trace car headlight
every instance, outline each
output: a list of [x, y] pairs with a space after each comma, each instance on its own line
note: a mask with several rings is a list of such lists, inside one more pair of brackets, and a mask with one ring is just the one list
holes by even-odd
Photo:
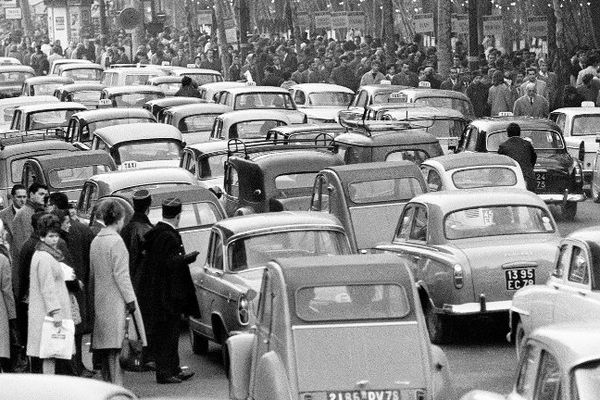
[[249, 302], [245, 295], [243, 295], [239, 298], [238, 303], [238, 319], [240, 323], [240, 324], [244, 325], [248, 324], [249, 320]]
[[464, 283], [463, 269], [461, 265], [457, 264], [453, 266], [453, 275], [454, 285], [457, 289], [461, 289], [463, 287]]

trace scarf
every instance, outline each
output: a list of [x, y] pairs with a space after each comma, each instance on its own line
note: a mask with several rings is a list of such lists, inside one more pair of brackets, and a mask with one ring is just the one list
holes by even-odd
[[51, 247], [42, 241], [40, 241], [36, 244], [35, 249], [37, 251], [44, 251], [46, 252], [55, 258], [58, 262], [62, 262], [64, 261], [64, 257], [63, 253], [59, 250]]

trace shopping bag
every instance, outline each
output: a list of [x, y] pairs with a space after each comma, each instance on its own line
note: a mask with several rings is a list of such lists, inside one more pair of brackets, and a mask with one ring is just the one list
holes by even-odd
[[[119, 361], [122, 369], [126, 371], [139, 372], [144, 371], [143, 354], [143, 343], [141, 339], [137, 322], [133, 314], [129, 314], [126, 319], [125, 330], [125, 336], [122, 342], [121, 353], [120, 351]], [[134, 340], [129, 337], [129, 323], [132, 318], [137, 336], [137, 340]]]
[[52, 317], [46, 316], [42, 326], [40, 346], [40, 353], [39, 358], [44, 359], [51, 358], [64, 359], [68, 360], [72, 358], [74, 342], [74, 335], [75, 329], [73, 320], [67, 319], [63, 319], [60, 327], [54, 327], [54, 320]]

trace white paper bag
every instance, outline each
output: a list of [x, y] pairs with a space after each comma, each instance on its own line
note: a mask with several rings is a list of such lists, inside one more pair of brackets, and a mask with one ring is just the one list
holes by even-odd
[[75, 329], [73, 320], [63, 318], [61, 327], [54, 327], [54, 319], [46, 315], [42, 328], [40, 346], [40, 353], [39, 357], [42, 359], [52, 358], [65, 359], [72, 359], [74, 341], [74, 335]]

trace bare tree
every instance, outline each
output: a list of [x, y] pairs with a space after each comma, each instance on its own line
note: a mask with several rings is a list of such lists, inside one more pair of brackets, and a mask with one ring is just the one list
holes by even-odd
[[438, 19], [437, 42], [438, 72], [443, 76], [447, 76], [449, 72], [452, 62], [451, 33], [451, 24], [452, 0], [438, 0]]
[[381, 36], [385, 45], [386, 51], [386, 59], [390, 60], [394, 59], [395, 46], [394, 33], [394, 9], [393, 0], [382, 0], [382, 34]]
[[224, 22], [225, 18], [224, 17], [223, 5], [221, 0], [214, 0], [215, 10], [215, 16], [217, 23], [217, 33], [219, 56], [220, 54], [223, 77], [225, 80], [229, 80], [229, 61], [226, 55], [227, 43]]
[[32, 21], [31, 16], [31, 10], [29, 0], [20, 0], [20, 5], [22, 12], [22, 23], [23, 31], [25, 36], [33, 37], [34, 30]]

